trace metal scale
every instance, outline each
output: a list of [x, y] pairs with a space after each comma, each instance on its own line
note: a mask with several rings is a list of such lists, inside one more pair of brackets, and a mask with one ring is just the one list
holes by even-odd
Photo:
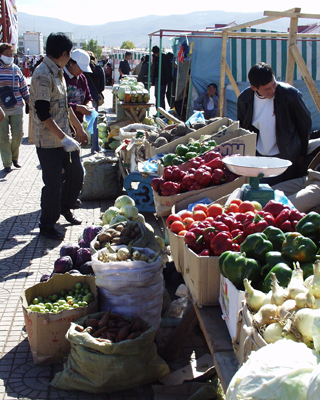
[[240, 190], [241, 192], [240, 197], [242, 200], [253, 201], [257, 201], [264, 207], [268, 201], [274, 199], [274, 191], [268, 184], [260, 183], [260, 179], [267, 177], [272, 177], [277, 176], [285, 172], [288, 167], [292, 165], [291, 161], [285, 160], [279, 158], [273, 157], [243, 156], [228, 156], [223, 158], [223, 162], [230, 171], [238, 175], [246, 176], [250, 178], [250, 184], [243, 184]]

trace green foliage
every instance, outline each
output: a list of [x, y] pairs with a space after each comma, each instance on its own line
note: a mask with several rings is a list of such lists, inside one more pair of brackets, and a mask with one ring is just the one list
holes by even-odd
[[82, 47], [82, 49], [92, 51], [97, 59], [98, 59], [101, 57], [102, 51], [101, 47], [98, 45], [97, 40], [91, 39], [90, 38], [89, 42], [85, 42]]
[[124, 41], [121, 45], [120, 48], [123, 49], [134, 49], [135, 47], [134, 43], [132, 41], [126, 40], [128, 41]]

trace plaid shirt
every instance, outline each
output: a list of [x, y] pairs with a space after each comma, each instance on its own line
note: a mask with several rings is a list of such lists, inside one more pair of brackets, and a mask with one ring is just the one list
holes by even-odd
[[[12, 109], [13, 110], [18, 108], [22, 108], [24, 104], [22, 99], [27, 100], [29, 99], [29, 93], [27, 85], [24, 77], [20, 69], [14, 64], [8, 66], [0, 62], [0, 87], [8, 86], [12, 89], [13, 86], [13, 91], [17, 101], [16, 105]], [[6, 113], [10, 113], [11, 109], [7, 109], [3, 105], [2, 101], [0, 99], [0, 105]], [[15, 67], [14, 76], [14, 86], [13, 83], [13, 73], [12, 68]]]
[[66, 85], [63, 76], [63, 72], [49, 57], [45, 56], [43, 61], [35, 70], [32, 79], [30, 89], [30, 99], [29, 103], [30, 111], [30, 117], [32, 118], [34, 138], [34, 142], [37, 147], [50, 148], [62, 147], [60, 139], [53, 134], [40, 120], [37, 115], [35, 108], [35, 102], [38, 100], [42, 100], [50, 102], [50, 113], [52, 118], [64, 133], [71, 136], [68, 116], [68, 112]]

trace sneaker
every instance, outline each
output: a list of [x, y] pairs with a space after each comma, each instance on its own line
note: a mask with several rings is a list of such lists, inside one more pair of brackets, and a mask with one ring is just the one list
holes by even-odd
[[73, 213], [70, 210], [62, 214], [67, 221], [72, 225], [80, 225], [82, 222], [83, 221], [75, 217]]
[[12, 160], [12, 162], [16, 169], [17, 168], [21, 168], [21, 165], [18, 164], [18, 161], [14, 160]]
[[49, 239], [59, 240], [63, 240], [64, 236], [64, 235], [59, 232], [58, 230], [53, 227], [54, 228], [46, 229], [40, 229], [40, 235], [41, 235]]
[[8, 173], [12, 171], [11, 167], [5, 167], [4, 170], [4, 172]]

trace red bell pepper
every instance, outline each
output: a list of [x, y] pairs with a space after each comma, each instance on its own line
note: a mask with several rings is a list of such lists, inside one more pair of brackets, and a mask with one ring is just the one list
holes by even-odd
[[210, 247], [213, 252], [215, 256], [219, 256], [224, 252], [230, 250], [230, 252], [233, 248], [233, 238], [230, 232], [218, 232], [211, 241], [210, 243]]
[[189, 189], [193, 184], [195, 181], [194, 175], [192, 174], [187, 174], [182, 178], [181, 185], [181, 190], [184, 192], [191, 190]]
[[224, 213], [220, 215], [218, 215], [215, 219], [215, 221], [219, 222], [223, 222], [226, 226], [227, 225], [230, 231], [233, 230], [235, 222], [235, 220], [230, 214], [226, 214]]
[[263, 211], [269, 212], [275, 217], [277, 217], [283, 209], [287, 209], [290, 208], [286, 206], [282, 203], [278, 202], [274, 200], [270, 200], [265, 206], [263, 209]]
[[210, 161], [205, 164], [205, 165], [209, 167], [213, 170], [217, 168], [221, 168], [223, 165], [222, 158], [220, 157], [215, 157], [215, 158], [210, 160]]
[[290, 209], [288, 208], [284, 208], [277, 216], [275, 219], [276, 225], [278, 227], [286, 221], [289, 220], [290, 222]]
[[205, 187], [209, 185], [211, 181], [211, 174], [210, 172], [205, 170], [200, 167], [199, 170], [198, 168], [194, 174], [194, 179], [201, 185]]
[[205, 153], [204, 157], [204, 161], [206, 164], [213, 159], [217, 157], [218, 157], [222, 159], [222, 155], [220, 153], [213, 150], [210, 151], [206, 153]]
[[225, 174], [222, 169], [217, 168], [217, 169], [214, 170], [211, 176], [211, 183], [214, 185], [219, 185], [225, 182], [227, 178]]
[[190, 161], [190, 167], [193, 168], [197, 169], [205, 162], [201, 157], [197, 156], [193, 158]]
[[269, 226], [276, 226], [274, 218], [270, 213], [264, 211], [260, 211], [255, 214], [255, 215], [250, 224], [244, 224], [244, 231], [246, 235], [253, 234], [253, 233], [262, 232]]
[[161, 193], [162, 196], [172, 196], [177, 194], [180, 193], [180, 184], [176, 182], [168, 181], [163, 184], [163, 187]]
[[235, 229], [231, 231], [231, 234], [233, 238], [234, 243], [236, 243], [240, 245], [245, 239], [247, 235], [242, 231], [244, 230], [239, 229]]

